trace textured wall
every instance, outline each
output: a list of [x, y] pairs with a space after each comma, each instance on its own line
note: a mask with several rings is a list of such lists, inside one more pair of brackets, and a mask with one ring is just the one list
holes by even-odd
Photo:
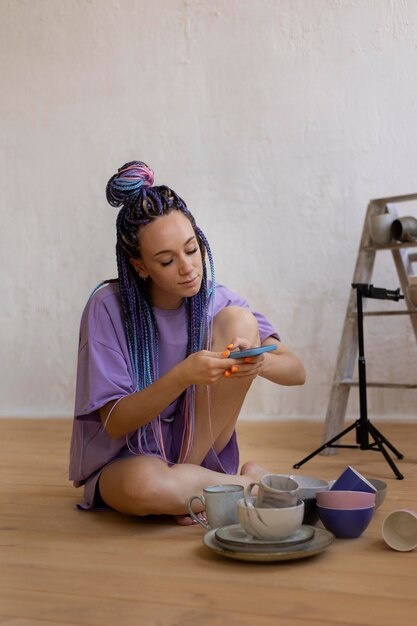
[[[72, 412], [79, 317], [89, 292], [101, 279], [114, 276], [114, 210], [105, 203], [104, 190], [107, 179], [125, 160], [144, 159], [156, 171], [156, 182], [169, 184], [184, 197], [213, 245], [219, 281], [241, 293], [275, 322], [286, 344], [303, 358], [309, 375], [305, 387], [287, 390], [259, 380], [243, 411], [248, 417], [324, 417], [365, 210], [370, 198], [416, 192], [417, 3], [408, 0], [0, 0], [1, 135], [0, 208], [2, 215], [0, 261], [2, 270], [0, 322], [1, 338], [0, 415], [68, 415]], [[416, 345], [408, 320], [375, 320], [367, 323], [368, 378], [414, 382], [417, 370]], [[416, 392], [370, 392], [370, 410], [379, 416], [416, 417]], [[394, 288], [398, 283], [388, 256], [377, 260], [374, 284]], [[354, 400], [349, 411], [357, 412]]]

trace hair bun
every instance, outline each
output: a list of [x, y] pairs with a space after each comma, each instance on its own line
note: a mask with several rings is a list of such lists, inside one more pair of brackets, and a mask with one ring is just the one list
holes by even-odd
[[154, 180], [154, 173], [144, 162], [138, 161], [132, 161], [122, 166], [115, 175], [111, 177], [106, 186], [106, 197], [111, 206], [118, 207], [137, 196], [143, 187], [152, 187]]

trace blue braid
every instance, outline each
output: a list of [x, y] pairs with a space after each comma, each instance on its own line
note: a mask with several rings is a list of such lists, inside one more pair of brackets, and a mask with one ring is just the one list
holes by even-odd
[[[209, 346], [211, 342], [211, 329], [209, 311], [209, 300], [213, 301], [215, 285], [214, 265], [210, 248], [206, 237], [196, 225], [194, 218], [184, 202], [173, 190], [165, 186], [153, 186], [153, 172], [142, 162], [134, 161], [124, 165], [109, 181], [106, 188], [107, 199], [112, 206], [121, 207], [116, 222], [117, 239], [116, 248], [119, 287], [129, 354], [133, 372], [136, 391], [140, 391], [155, 382], [159, 376], [159, 348], [157, 327], [146, 283], [132, 268], [129, 259], [141, 257], [138, 247], [138, 228], [158, 217], [170, 214], [174, 209], [182, 212], [190, 221], [193, 227], [203, 255], [203, 274], [201, 288], [195, 296], [187, 298], [188, 328], [187, 356]], [[146, 432], [151, 428], [162, 457], [166, 459], [163, 442], [160, 436], [160, 416], [157, 416], [153, 421], [138, 430], [137, 438], [139, 453], [150, 453]], [[194, 429], [194, 386], [190, 386], [180, 399], [182, 406], [188, 405], [191, 414], [185, 419], [188, 441], [192, 441]], [[205, 252], [209, 261], [211, 276], [211, 284], [208, 288], [207, 271], [204, 261]]]

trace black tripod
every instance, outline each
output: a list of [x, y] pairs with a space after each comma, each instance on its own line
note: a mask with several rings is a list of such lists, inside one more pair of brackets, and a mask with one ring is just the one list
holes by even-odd
[[[367, 416], [366, 377], [366, 365], [364, 353], [363, 322], [363, 316], [362, 297], [399, 301], [405, 297], [400, 294], [400, 289], [395, 290], [388, 290], [381, 288], [376, 288], [372, 285], [353, 282], [352, 287], [357, 290], [357, 317], [359, 354], [358, 363], [359, 389], [360, 411], [360, 418], [351, 425], [325, 443], [319, 448], [299, 462], [292, 466], [296, 469], [327, 448], [359, 448], [363, 450], [376, 450], [382, 453], [398, 479], [404, 478], [388, 453], [385, 446], [389, 448], [398, 459], [402, 459], [403, 455], [394, 447], [370, 421]], [[354, 429], [356, 430], [356, 445], [342, 445], [333, 443]], [[373, 437], [373, 442], [369, 444], [369, 435]]]

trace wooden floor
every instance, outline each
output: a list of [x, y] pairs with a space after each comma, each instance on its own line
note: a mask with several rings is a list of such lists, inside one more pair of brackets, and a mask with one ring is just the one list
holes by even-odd
[[[376, 512], [370, 526], [359, 539], [337, 540], [320, 555], [297, 561], [264, 564], [232, 561], [212, 553], [202, 544], [202, 527], [179, 527], [167, 518], [136, 519], [111, 512], [83, 513], [73, 509], [79, 495], [67, 480], [67, 464], [71, 422], [66, 420], [0, 420], [0, 624], [11, 626], [53, 624], [135, 626], [198, 626], [213, 625], [238, 626], [295, 625], [314, 626], [332, 625], [414, 626], [417, 622], [417, 552], [399, 553], [387, 548], [381, 537], [381, 524], [387, 513], [402, 506], [417, 510], [417, 423], [377, 425], [406, 457], [398, 463], [406, 478], [398, 482], [379, 451], [343, 450], [332, 456], [317, 456], [299, 470], [300, 474], [333, 480], [349, 463], [367, 476], [386, 480], [389, 486], [386, 501]], [[321, 425], [317, 423], [246, 423], [239, 428], [243, 460], [255, 459], [276, 473], [292, 473], [291, 465], [320, 445]]]

